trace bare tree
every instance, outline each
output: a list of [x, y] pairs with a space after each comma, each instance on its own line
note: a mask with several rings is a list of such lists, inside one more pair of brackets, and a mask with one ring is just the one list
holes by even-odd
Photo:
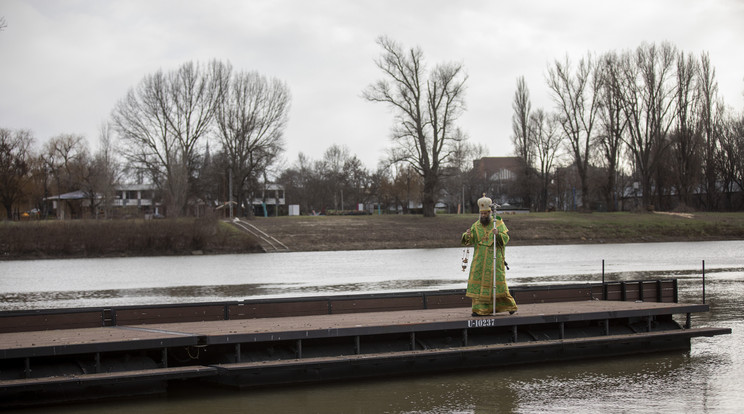
[[516, 154], [522, 161], [523, 167], [523, 172], [520, 178], [521, 183], [520, 188], [520, 196], [528, 208], [532, 208], [531, 193], [532, 195], [532, 173], [533, 161], [535, 154], [535, 139], [532, 133], [533, 131], [530, 126], [531, 110], [530, 94], [523, 76], [517, 79], [517, 87], [512, 105], [514, 112], [512, 116], [512, 140]]
[[46, 143], [44, 154], [47, 166], [55, 180], [57, 194], [65, 193], [80, 190], [80, 186], [84, 175], [84, 170], [90, 158], [87, 142], [82, 135], [72, 134], [62, 134], [52, 138]]
[[564, 62], [555, 61], [548, 71], [548, 85], [552, 92], [553, 99], [556, 104], [562, 129], [567, 140], [581, 183], [581, 199], [583, 209], [589, 208], [589, 188], [587, 176], [590, 160], [591, 150], [595, 136], [594, 128], [599, 105], [601, 78], [599, 71], [590, 54], [580, 60], [575, 71], [567, 56]]
[[373, 184], [371, 176], [363, 166], [358, 157], [350, 153], [346, 146], [334, 144], [327, 148], [320, 160], [312, 161], [303, 154], [299, 155], [297, 162], [291, 167], [283, 171], [278, 181], [285, 186], [288, 196], [292, 198], [294, 204], [300, 204], [303, 211], [315, 213], [326, 212], [330, 210], [355, 210], [358, 203], [365, 203], [375, 197], [379, 197], [383, 178], [379, 175], [374, 177], [377, 181]]
[[706, 203], [708, 210], [715, 209], [718, 197], [716, 183], [717, 179], [716, 158], [718, 147], [716, 134], [717, 126], [723, 123], [721, 111], [716, 111], [718, 96], [718, 84], [715, 77], [715, 70], [711, 64], [709, 54], [703, 52], [697, 71], [697, 85], [700, 102], [700, 127], [705, 142], [704, 155], [704, 172], [705, 178], [704, 182], [706, 195]]
[[[94, 197], [94, 194], [87, 193], [88, 189], [84, 184], [87, 177], [90, 160], [90, 155], [86, 140], [82, 135], [74, 134], [61, 134], [49, 140], [44, 147], [42, 156], [44, 168], [50, 173], [55, 194], [60, 195], [75, 191], [81, 191], [86, 192], [86, 197]], [[68, 201], [58, 200], [58, 203], [68, 203], [72, 216], [82, 216], [83, 212], [77, 209], [78, 206], [73, 204]]]
[[[724, 122], [717, 123], [718, 127], [715, 135], [719, 135], [719, 147], [716, 156], [716, 161], [717, 165], [716, 170], [720, 171], [722, 188], [725, 192], [728, 209], [741, 209], [744, 205], [744, 200], [740, 199], [739, 206], [734, 205], [732, 194], [734, 191], [735, 184], [739, 192], [744, 192], [744, 157], [741, 156], [744, 154], [744, 115], [740, 115], [726, 116]], [[720, 109], [716, 112], [722, 114], [724, 110]]]
[[112, 215], [113, 204], [115, 199], [115, 189], [120, 177], [120, 167], [115, 157], [111, 125], [107, 122], [103, 122], [99, 128], [99, 147], [98, 152], [94, 155], [89, 164], [87, 178], [83, 181], [90, 199], [92, 211], [96, 219], [101, 206], [103, 210], [104, 218], [110, 218]]
[[319, 195], [314, 183], [317, 181], [312, 166], [312, 162], [304, 153], [299, 153], [297, 161], [293, 165], [283, 170], [278, 179], [278, 180], [284, 187], [288, 203], [296, 204], [300, 205], [301, 211], [311, 214], [320, 211], [320, 204], [316, 204], [315, 196]]
[[396, 145], [392, 151], [393, 158], [410, 166], [423, 178], [423, 192], [422, 197], [423, 211], [424, 217], [432, 217], [436, 214], [434, 209], [443, 171], [453, 150], [453, 146], [462, 135], [456, 135], [455, 122], [464, 110], [464, 96], [466, 76], [461, 64], [447, 63], [437, 65], [430, 72], [426, 71], [422, 49], [417, 47], [406, 51], [397, 43], [386, 37], [381, 37], [376, 41], [383, 50], [383, 54], [375, 63], [384, 74], [384, 78], [367, 87], [363, 94], [364, 98], [370, 101], [386, 103], [395, 110], [396, 124], [393, 133], [393, 139]]
[[21, 200], [24, 196], [24, 189], [26, 182], [29, 178], [28, 175], [31, 170], [31, 159], [30, 148], [33, 142], [33, 137], [30, 131], [26, 130], [19, 130], [14, 132], [8, 129], [0, 128], [0, 203], [5, 207], [7, 220], [13, 219], [13, 206]]
[[659, 46], [652, 44], [644, 44], [638, 47], [635, 52], [627, 53], [621, 66], [622, 70], [623, 109], [628, 121], [628, 134], [626, 143], [632, 156], [635, 169], [641, 183], [643, 207], [648, 208], [652, 207], [653, 193], [653, 176], [659, 172], [657, 168], [669, 144], [668, 134], [674, 118], [675, 95], [673, 74], [676, 54], [676, 48], [666, 42]]
[[[232, 172], [235, 195], [242, 205], [250, 206], [249, 196], [258, 191], [259, 177], [276, 161], [283, 149], [283, 135], [287, 122], [290, 103], [290, 93], [286, 84], [276, 79], [269, 80], [255, 72], [239, 72], [232, 77], [229, 88], [218, 108], [216, 118], [217, 136], [227, 157], [228, 167]], [[250, 207], [248, 213], [253, 214]]]
[[535, 150], [535, 163], [537, 164], [540, 184], [540, 193], [538, 198], [537, 209], [543, 211], [548, 210], [548, 194], [551, 178], [551, 173], [554, 167], [554, 163], [559, 150], [562, 138], [561, 138], [557, 116], [546, 113], [543, 109], [538, 109], [531, 114], [530, 119], [530, 133], [533, 137]]
[[188, 200], [189, 181], [196, 168], [203, 139], [210, 130], [216, 109], [227, 87], [231, 66], [215, 60], [205, 66], [191, 62], [186, 63], [176, 70], [168, 73], [160, 71], [145, 77], [136, 88], [129, 91], [126, 97], [118, 102], [112, 114], [113, 124], [122, 140], [121, 152], [131, 166], [148, 174], [151, 180], [165, 193], [169, 216], [178, 216], [185, 213]]
[[676, 101], [675, 128], [672, 134], [670, 147], [674, 163], [672, 169], [675, 174], [676, 187], [681, 202], [686, 206], [691, 204], [691, 196], [698, 183], [702, 163], [700, 158], [703, 148], [699, 126], [702, 126], [699, 118], [700, 110], [698, 89], [695, 84], [696, 75], [699, 71], [697, 63], [691, 55], [686, 56], [684, 52], [680, 52], [677, 58], [676, 69]]
[[622, 88], [620, 79], [621, 63], [617, 54], [612, 52], [604, 55], [599, 63], [602, 79], [600, 92], [599, 113], [600, 130], [597, 136], [597, 145], [600, 156], [600, 160], [605, 166], [607, 170], [607, 179], [603, 193], [609, 211], [614, 211], [618, 200], [617, 177], [620, 167], [623, 138], [627, 125], [627, 119], [623, 111]]
[[470, 205], [470, 200], [476, 195], [475, 199], [480, 198], [484, 190], [483, 188], [476, 188], [472, 180], [474, 173], [474, 162], [484, 157], [488, 154], [487, 148], [483, 145], [471, 143], [464, 137], [455, 147], [451, 160], [449, 168], [446, 169], [446, 173], [443, 178], [443, 187], [445, 191], [446, 200], [451, 212], [456, 212], [455, 208], [458, 204], [461, 205], [460, 212], [465, 213], [465, 207]]

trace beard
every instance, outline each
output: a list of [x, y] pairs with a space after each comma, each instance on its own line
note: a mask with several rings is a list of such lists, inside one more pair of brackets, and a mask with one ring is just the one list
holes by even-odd
[[480, 223], [485, 226], [486, 224], [487, 226], [490, 222], [490, 216], [480, 217]]

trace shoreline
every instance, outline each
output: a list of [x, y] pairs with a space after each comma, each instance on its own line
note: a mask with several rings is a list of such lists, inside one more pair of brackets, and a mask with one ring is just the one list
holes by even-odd
[[[90, 220], [29, 222], [23, 223], [8, 222], [0, 223], [0, 260], [23, 260], [81, 258], [172, 256], [259, 253], [264, 251], [259, 240], [234, 226], [229, 220], [181, 218], [169, 220], [126, 220], [114, 221]], [[509, 229], [510, 246], [604, 244], [744, 240], [744, 213], [651, 214], [647, 213], [528, 213], [501, 216]], [[280, 241], [293, 252], [460, 247], [460, 235], [479, 218], [476, 214], [452, 215], [443, 214], [433, 218], [411, 215], [305, 216], [260, 217], [248, 220], [250, 224]]]

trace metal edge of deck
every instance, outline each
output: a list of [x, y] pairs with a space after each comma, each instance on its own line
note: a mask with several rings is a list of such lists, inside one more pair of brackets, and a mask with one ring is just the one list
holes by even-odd
[[[458, 295], [465, 296], [465, 289], [445, 289], [440, 290], [405, 291], [395, 292], [354, 294], [326, 295], [295, 297], [259, 298], [239, 300], [216, 301], [185, 303], [170, 303], [135, 305], [127, 305], [96, 307], [38, 309], [20, 310], [0, 310], [0, 318], [5, 317], [89, 313], [100, 313], [111, 310], [120, 310], [127, 311], [141, 309], [155, 309], [238, 306], [285, 303], [290, 302], [325, 302], [359, 300], [398, 298], [435, 298], [439, 296]], [[643, 283], [647, 284], [663, 282], [670, 283], [676, 279], [651, 279], [649, 280], [638, 280], [574, 283], [547, 285], [517, 285], [509, 288], [511, 293], [527, 293], [537, 291], [554, 291], [578, 289], [602, 289], [605, 285], [610, 286], [626, 285], [630, 287]]]
[[[475, 354], [505, 352], [537, 352], [584, 346], [601, 347], [608, 344], [617, 344], [664, 340], [683, 340], [699, 337], [708, 337], [731, 333], [731, 328], [692, 328], [678, 331], [670, 331], [615, 335], [600, 337], [537, 341], [530, 342], [471, 346], [374, 354], [347, 355], [332, 357], [302, 358], [283, 360], [190, 366], [64, 376], [0, 381], [0, 393], [43, 390], [51, 386], [73, 385], [78, 386], [102, 385], [129, 382], [140, 382], [154, 380], [160, 380], [229, 377], [239, 374], [253, 374], [258, 375], [266, 371], [300, 368], [306, 371], [328, 368], [340, 365], [373, 365], [384, 362], [389, 364], [404, 361], [425, 360], [429, 362], [442, 358], [466, 358]], [[497, 365], [520, 364], [527, 364], [523, 361], [514, 363], [503, 361]], [[658, 352], [655, 348], [647, 352]], [[560, 358], [553, 358], [549, 360], [560, 360]]]
[[700, 304], [671, 304], [646, 309], [533, 315], [527, 316], [507, 316], [484, 317], [475, 319], [465, 318], [456, 321], [442, 322], [406, 323], [391, 325], [358, 326], [346, 328], [330, 328], [252, 333], [205, 334], [126, 326], [111, 327], [106, 329], [142, 330], [148, 332], [156, 332], [166, 336], [161, 338], [133, 339], [105, 342], [97, 342], [78, 344], [66, 344], [50, 346], [34, 346], [5, 349], [0, 349], [0, 359], [66, 355], [88, 353], [107, 352], [182, 346], [210, 345], [322, 338], [364, 335], [388, 334], [455, 329], [529, 325], [534, 324], [568, 322], [636, 317], [644, 317], [660, 315], [705, 312], [709, 311], [709, 306]]
[[709, 311], [709, 306], [701, 304], [670, 304], [667, 306], [650, 309], [591, 312], [521, 316], [517, 315], [509, 316], [504, 315], [492, 317], [466, 318], [457, 321], [441, 322], [407, 323], [392, 325], [358, 326], [346, 328], [331, 328], [251, 333], [234, 333], [222, 335], [206, 335], [206, 344], [210, 345], [274, 341], [367, 335], [418, 332], [441, 330], [450, 330], [478, 328], [507, 327], [538, 324], [626, 318], [705, 312]]
[[405, 351], [390, 353], [352, 355], [299, 359], [239, 363], [212, 365], [219, 370], [219, 375], [210, 379], [225, 385], [246, 388], [253, 386], [306, 383], [353, 378], [361, 378], [392, 375], [407, 375], [470, 368], [489, 368], [512, 365], [526, 365], [542, 362], [554, 362], [661, 352], [689, 349], [690, 338], [703, 336], [707, 337], [732, 333], [730, 328], [693, 328], [684, 330], [629, 334], [599, 337], [540, 341], [520, 343], [481, 345], [440, 349]]
[[611, 342], [618, 342], [639, 341], [660, 338], [679, 338], [688, 339], [696, 337], [709, 337], [731, 333], [731, 328], [691, 328], [682, 330], [626, 334], [597, 337], [548, 340], [500, 344], [478, 345], [440, 349], [417, 350], [372, 354], [348, 355], [333, 357], [299, 358], [284, 360], [263, 361], [255, 362], [245, 362], [211, 365], [216, 368], [225, 371], [229, 371], [250, 368], [264, 368], [282, 365], [309, 365], [334, 361], [372, 360], [383, 358], [404, 358], [410, 356], [428, 357], [453, 353], [462, 353], [474, 351], [509, 349], [521, 349], [525, 350], [550, 346], [562, 346], [578, 344], [599, 345]]
[[0, 349], [0, 360], [7, 359], [35, 357], [58, 356], [82, 354], [93, 354], [103, 352], [132, 351], [147, 349], [156, 349], [165, 347], [194, 346], [198, 345], [204, 339], [199, 335], [194, 334], [186, 335], [180, 334], [173, 337], [146, 339], [140, 339], [118, 340], [107, 342], [97, 342], [78, 344], [68, 344], [48, 346], [32, 346], [7, 349]]
[[105, 373], [98, 373], [56, 376], [50, 377], [8, 380], [0, 381], [0, 392], [17, 391], [41, 390], [51, 386], [75, 385], [79, 386], [102, 385], [129, 382], [140, 382], [154, 380], [161, 380], [203, 378], [218, 375], [218, 369], [213, 366], [197, 365], [199, 366], [189, 366], [169, 368], [146, 369]]

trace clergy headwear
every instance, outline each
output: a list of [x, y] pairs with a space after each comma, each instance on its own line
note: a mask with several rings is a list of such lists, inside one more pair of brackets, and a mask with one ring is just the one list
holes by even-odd
[[479, 201], [477, 201], [479, 208], [479, 212], [490, 211], [491, 211], [492, 200], [484, 195], [486, 194], [484, 193], [483, 192], [483, 197], [477, 200]]

